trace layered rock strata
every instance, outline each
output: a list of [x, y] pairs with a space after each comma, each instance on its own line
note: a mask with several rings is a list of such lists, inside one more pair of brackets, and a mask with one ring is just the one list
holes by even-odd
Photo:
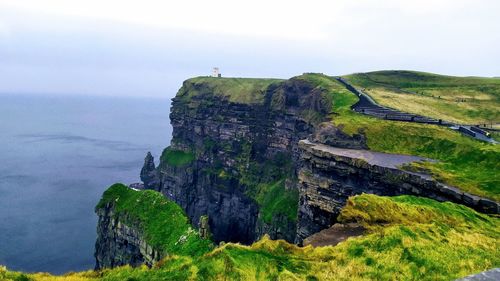
[[141, 229], [139, 224], [130, 223], [131, 220], [124, 216], [116, 216], [112, 204], [108, 203], [102, 208], [95, 209], [98, 216], [97, 235], [95, 254], [96, 264], [95, 269], [111, 268], [128, 264], [132, 266], [138, 266], [144, 264], [151, 266], [162, 258], [162, 253], [148, 244], [139, 230]]
[[[215, 90], [206, 84], [186, 81], [172, 103], [170, 118], [173, 129], [173, 137], [169, 150], [173, 153], [182, 152], [194, 155], [192, 162], [179, 165], [169, 162], [167, 157], [162, 157], [160, 165], [153, 170], [148, 156], [141, 175], [146, 187], [160, 191], [167, 197], [177, 203], [185, 210], [193, 225], [197, 227], [200, 217], [208, 215], [213, 241], [231, 241], [250, 243], [267, 233], [274, 239], [284, 239], [293, 242], [296, 228], [295, 219], [280, 213], [273, 214], [271, 219], [264, 220], [261, 213], [262, 206], [256, 201], [256, 195], [263, 185], [286, 179], [292, 183], [286, 187], [295, 190], [296, 172], [299, 156], [298, 141], [312, 134], [314, 123], [322, 120], [330, 110], [331, 102], [324, 100], [325, 96], [323, 91], [300, 79], [291, 79], [286, 81], [272, 84], [263, 92], [253, 94], [262, 96], [261, 102], [253, 103], [238, 103], [214, 94]], [[297, 206], [296, 202], [289, 207], [296, 210]], [[155, 182], [158, 174], [160, 182]]]
[[434, 180], [430, 176], [402, 170], [400, 166], [416, 161], [429, 161], [431, 160], [413, 156], [380, 153], [366, 150], [338, 148], [316, 143], [307, 140], [303, 140], [298, 143], [302, 151], [301, 158], [302, 163], [299, 173], [299, 205], [297, 235], [296, 243], [301, 243], [303, 239], [333, 225], [348, 197], [356, 194], [369, 193], [387, 196], [391, 196], [407, 194], [426, 197], [441, 201], [449, 201], [465, 205], [484, 213], [500, 214], [500, 206], [497, 202], [463, 192], [456, 188], [445, 185]]

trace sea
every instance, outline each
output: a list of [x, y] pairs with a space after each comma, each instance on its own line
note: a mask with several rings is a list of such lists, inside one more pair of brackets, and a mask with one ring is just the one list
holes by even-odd
[[169, 118], [170, 98], [147, 98], [29, 95], [1, 94], [0, 99], [0, 264], [11, 270], [30, 272], [49, 272], [54, 274], [91, 269], [95, 263], [93, 255], [96, 236], [97, 217], [93, 211], [105, 189], [115, 182], [128, 183], [140, 182], [139, 175], [146, 153], [150, 150], [157, 161], [163, 149], [170, 144], [171, 130]]

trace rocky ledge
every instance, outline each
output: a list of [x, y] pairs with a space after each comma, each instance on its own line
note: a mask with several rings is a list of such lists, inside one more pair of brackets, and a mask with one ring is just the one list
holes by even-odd
[[301, 156], [302, 162], [298, 177], [299, 193], [299, 208], [296, 243], [301, 243], [303, 239], [335, 224], [338, 214], [349, 196], [364, 193], [371, 193], [379, 195], [391, 196], [407, 194], [426, 197], [441, 201], [449, 201], [465, 205], [483, 213], [500, 214], [500, 204], [494, 201], [466, 193], [456, 188], [445, 185], [434, 180], [427, 175], [410, 172], [398, 168], [402, 165], [417, 161], [429, 161], [428, 159], [412, 156], [382, 153], [359, 149], [348, 149], [338, 148], [312, 142], [308, 140], [301, 140], [298, 145], [302, 151]]

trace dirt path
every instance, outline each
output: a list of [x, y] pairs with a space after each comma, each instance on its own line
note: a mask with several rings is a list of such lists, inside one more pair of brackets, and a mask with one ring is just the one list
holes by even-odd
[[344, 241], [350, 237], [354, 237], [359, 236], [364, 234], [366, 230], [361, 225], [354, 223], [350, 223], [348, 224], [336, 224], [329, 228], [321, 231], [306, 238], [303, 242], [304, 246], [311, 245], [314, 247], [328, 246], [332, 246], [336, 245], [341, 242]]

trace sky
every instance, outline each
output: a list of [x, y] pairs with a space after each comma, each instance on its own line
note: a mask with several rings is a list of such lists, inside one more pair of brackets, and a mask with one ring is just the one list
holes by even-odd
[[185, 78], [210, 74], [212, 67], [219, 67], [223, 76], [288, 78], [306, 72], [320, 72], [331, 75], [389, 69], [407, 69], [462, 76], [500, 76], [500, 0], [336, 0], [286, 1], [258, 0], [246, 1], [230, 0], [196, 1], [192, 0], [174, 1], [143, 0], [139, 1], [111, 0], [0, 0], [0, 94], [102, 95], [109, 96], [173, 97]]

